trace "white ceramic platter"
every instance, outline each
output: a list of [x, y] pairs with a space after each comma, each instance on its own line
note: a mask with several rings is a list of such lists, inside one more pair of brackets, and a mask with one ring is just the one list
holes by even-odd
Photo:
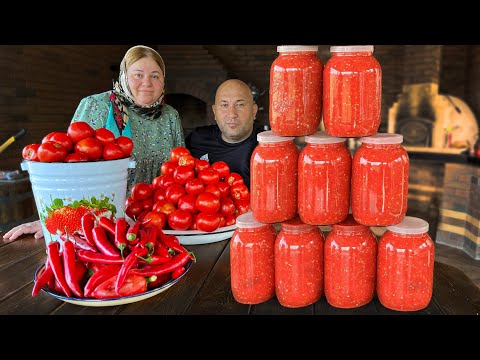
[[197, 230], [187, 230], [183, 231], [177, 230], [162, 230], [166, 234], [175, 235], [179, 241], [183, 245], [193, 245], [213, 243], [231, 238], [236, 228], [235, 223], [234, 225], [223, 227], [216, 230], [212, 232], [205, 232]]

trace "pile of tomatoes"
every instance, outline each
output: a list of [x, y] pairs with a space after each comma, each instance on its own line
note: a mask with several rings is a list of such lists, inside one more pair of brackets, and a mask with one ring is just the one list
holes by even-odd
[[52, 132], [43, 137], [41, 144], [36, 143], [27, 145], [23, 148], [22, 155], [23, 159], [31, 161], [48, 162], [83, 162], [120, 159], [129, 157], [133, 149], [133, 142], [130, 138], [123, 136], [116, 137], [109, 129], [101, 128], [94, 130], [87, 122], [75, 122], [70, 124], [66, 132]]
[[153, 179], [152, 183], [137, 183], [132, 187], [130, 195], [126, 200], [125, 207], [125, 213], [132, 219], [141, 219], [145, 225], [152, 224], [160, 229], [214, 231], [221, 227], [228, 226], [235, 224], [237, 216], [248, 211], [250, 202], [250, 193], [241, 175], [230, 171], [228, 164], [222, 161], [215, 162], [210, 165], [208, 161], [199, 159], [192, 156], [186, 147], [176, 147], [171, 151], [169, 160], [163, 163], [160, 170], [161, 175]]

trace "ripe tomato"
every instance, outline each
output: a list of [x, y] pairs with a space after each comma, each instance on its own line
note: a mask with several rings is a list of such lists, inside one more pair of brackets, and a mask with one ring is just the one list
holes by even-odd
[[144, 209], [143, 208], [141, 201], [131, 201], [125, 208], [125, 212], [130, 218], [134, 219], [140, 215]]
[[47, 141], [43, 143], [38, 147], [37, 154], [40, 162], [63, 162], [66, 157], [67, 153], [66, 149], [61, 145], [55, 142], [51, 141]]
[[174, 171], [178, 166], [178, 162], [173, 161], [169, 160], [169, 161], [164, 162], [161, 166], [160, 170], [162, 175], [172, 174], [172, 176]]
[[214, 194], [219, 198], [221, 197], [221, 192], [219, 187], [215, 184], [216, 185], [208, 185], [204, 188], [204, 192], [210, 192]]
[[70, 124], [67, 130], [67, 133], [70, 137], [74, 144], [75, 144], [82, 140], [83, 139], [90, 137], [94, 137], [95, 133], [95, 131], [88, 123], [84, 122], [75, 122]]
[[198, 212], [198, 210], [196, 207], [196, 202], [197, 196], [195, 195], [190, 194], [186, 194], [179, 199], [177, 204], [177, 208], [188, 212], [193, 214]]
[[141, 202], [141, 204], [143, 208], [143, 210], [151, 211], [154, 203], [152, 198], [147, 198]]
[[180, 165], [174, 170], [173, 175], [174, 180], [177, 184], [181, 184], [183, 185], [189, 180], [194, 178], [195, 174], [193, 168], [191, 168], [187, 166]]
[[98, 140], [93, 137], [89, 137], [83, 139], [76, 143], [74, 148], [76, 153], [82, 153], [86, 155], [90, 161], [95, 161], [101, 158], [103, 153], [103, 149], [102, 145]]
[[200, 212], [215, 213], [220, 209], [220, 199], [214, 194], [210, 192], [204, 192], [200, 194], [199, 194], [196, 201], [196, 207]]
[[230, 193], [232, 198], [238, 200], [248, 200], [250, 197], [249, 191], [246, 185], [238, 183], [233, 185], [230, 188]]
[[99, 140], [102, 145], [105, 146], [108, 144], [113, 144], [115, 141], [115, 136], [112, 131], [109, 130], [105, 128], [99, 128], [95, 130], [95, 134], [94, 137], [98, 140]]
[[225, 198], [221, 198], [220, 214], [224, 215], [225, 217], [228, 216], [233, 216], [235, 213], [236, 208], [234, 203], [232, 199], [227, 197]]
[[227, 183], [223, 181], [219, 181], [216, 185], [219, 189], [220, 191], [221, 197], [229, 197], [230, 195], [230, 187]]
[[88, 157], [85, 154], [81, 153], [74, 153], [76, 152], [68, 154], [64, 160], [64, 162], [78, 162], [89, 161]]
[[147, 283], [146, 278], [142, 276], [129, 273], [126, 278], [123, 284], [119, 289], [118, 294], [115, 290], [115, 286], [118, 275], [115, 275], [97, 286], [91, 295], [95, 298], [100, 299], [113, 298], [129, 296], [142, 293], [147, 291]]
[[171, 185], [175, 183], [173, 176], [173, 174], [167, 174], [163, 175], [160, 175], [161, 179], [158, 180], [158, 185], [165, 190]]
[[179, 209], [178, 209], [168, 216], [168, 224], [172, 229], [177, 230], [187, 230], [190, 226], [193, 220], [192, 215], [187, 211]]
[[198, 174], [201, 170], [208, 169], [210, 166], [209, 162], [205, 160], [196, 159], [195, 168], [196, 173]]
[[218, 171], [220, 175], [220, 178], [224, 178], [228, 176], [230, 173], [230, 169], [227, 163], [223, 161], [217, 161], [211, 165], [211, 169], [212, 168]]
[[152, 206], [152, 211], [161, 212], [161, 207], [165, 204], [169, 202], [165, 199], [163, 200], [159, 200], [155, 202], [154, 203], [153, 208]]
[[53, 141], [58, 143], [64, 147], [67, 151], [67, 154], [71, 152], [73, 148], [73, 142], [72, 140], [67, 133], [59, 132], [52, 132], [48, 134], [42, 139], [42, 143], [43, 143], [47, 141]]
[[164, 213], [153, 211], [149, 211], [145, 216], [142, 221], [142, 224], [146, 227], [151, 226], [155, 226], [156, 228], [161, 230], [164, 229], [167, 221], [166, 215]]
[[184, 195], [186, 194], [185, 190], [183, 185], [174, 183], [169, 187], [166, 190], [166, 200], [175, 205], [177, 204], [179, 199]]
[[215, 184], [219, 183], [220, 177], [219, 173], [215, 169], [209, 168], [199, 171], [199, 172], [197, 177], [206, 185]]
[[120, 136], [115, 140], [115, 144], [117, 144], [122, 150], [125, 156], [125, 157], [129, 157], [131, 154], [133, 150], [134, 146], [133, 140], [128, 137], [124, 136]]
[[178, 164], [182, 166], [186, 166], [191, 168], [194, 169], [195, 167], [195, 158], [191, 155], [182, 155], [179, 159]]
[[196, 178], [188, 180], [185, 184], [185, 190], [188, 194], [197, 195], [198, 195], [204, 191], [204, 186], [203, 182], [199, 179], [197, 178]]
[[152, 197], [153, 193], [153, 189], [151, 185], [151, 184], [140, 182], [133, 185], [133, 186], [131, 190], [131, 198], [136, 201], [142, 201]]
[[236, 219], [234, 215], [228, 215], [224, 216], [225, 221], [225, 225], [223, 226], [230, 226], [235, 224], [236, 223]]
[[125, 155], [121, 148], [118, 144], [112, 143], [110, 143], [103, 146], [103, 158], [106, 160], [112, 160], [125, 158]]
[[166, 200], [166, 193], [164, 189], [162, 188], [156, 188], [158, 189], [154, 189], [153, 198], [153, 202], [155, 203], [161, 200]]
[[216, 213], [212, 213], [200, 212], [196, 217], [195, 221], [196, 223], [197, 230], [208, 232], [216, 231], [219, 227], [221, 222], [221, 218], [220, 214]]
[[181, 156], [186, 155], [190, 155], [190, 151], [187, 148], [179, 146], [180, 147], [173, 148], [170, 153], [170, 161], [176, 162], [178, 165], [178, 162]]
[[236, 216], [238, 216], [247, 212], [248, 212], [249, 208], [250, 201], [248, 200], [238, 200], [234, 199], [234, 202], [237, 212], [236, 211]]
[[231, 186], [239, 183], [244, 184], [244, 181], [241, 175], [237, 173], [230, 173], [225, 180], [229, 186]]
[[165, 203], [157, 209], [154, 211], [158, 212], [159, 211], [165, 214], [167, 217], [177, 209], [175, 205], [169, 202], [167, 202]]
[[[22, 151], [22, 155], [23, 159], [31, 161], [40, 161], [38, 157], [38, 156], [37, 152], [40, 145], [41, 144], [30, 144], [26, 146], [25, 146]], [[202, 187], [203, 189], [203, 184]]]

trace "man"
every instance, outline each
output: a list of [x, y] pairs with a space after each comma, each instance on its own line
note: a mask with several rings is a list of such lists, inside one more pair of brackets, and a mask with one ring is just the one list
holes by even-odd
[[212, 108], [217, 125], [210, 125], [195, 128], [185, 139], [186, 146], [194, 157], [207, 160], [212, 164], [218, 161], [224, 161], [229, 165], [230, 171], [240, 174], [248, 188], [250, 188], [250, 159], [253, 151], [257, 145], [257, 134], [265, 130], [254, 122], [258, 109], [258, 105], [254, 102], [252, 92], [246, 83], [237, 79], [225, 80], [218, 88]]

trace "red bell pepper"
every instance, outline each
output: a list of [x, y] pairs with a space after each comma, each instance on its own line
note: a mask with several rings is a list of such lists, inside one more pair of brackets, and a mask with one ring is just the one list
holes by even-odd
[[96, 271], [89, 279], [85, 285], [84, 289], [84, 293], [85, 297], [90, 297], [92, 293], [98, 285], [109, 279], [114, 276], [117, 275], [121, 267], [120, 265], [108, 265]]
[[134, 249], [126, 258], [124, 263], [123, 263], [119, 272], [117, 278], [115, 285], [115, 291], [118, 293], [124, 282], [126, 278], [128, 271], [135, 266], [136, 262], [138, 261], [138, 257], [142, 257], [148, 254], [148, 249], [144, 247], [143, 248], [139, 247]]
[[55, 277], [59, 284], [62, 291], [67, 297], [71, 297], [71, 292], [65, 278], [62, 261], [59, 254], [59, 249], [60, 247], [58, 241], [51, 241], [47, 246], [47, 250], [48, 260], [51, 267], [53, 271]]
[[83, 298], [83, 293], [81, 289], [77, 280], [76, 273], [75, 250], [74, 245], [72, 241], [66, 240], [63, 246], [63, 259], [65, 278], [68, 286], [73, 293], [75, 295], [79, 298]]
[[141, 293], [146, 292], [147, 288], [147, 282], [144, 276], [137, 275], [133, 274], [129, 272], [122, 286], [119, 291], [115, 291], [115, 284], [117, 280], [117, 274], [97, 286], [93, 292], [92, 297], [100, 299], [113, 298], [129, 296], [135, 295]]

